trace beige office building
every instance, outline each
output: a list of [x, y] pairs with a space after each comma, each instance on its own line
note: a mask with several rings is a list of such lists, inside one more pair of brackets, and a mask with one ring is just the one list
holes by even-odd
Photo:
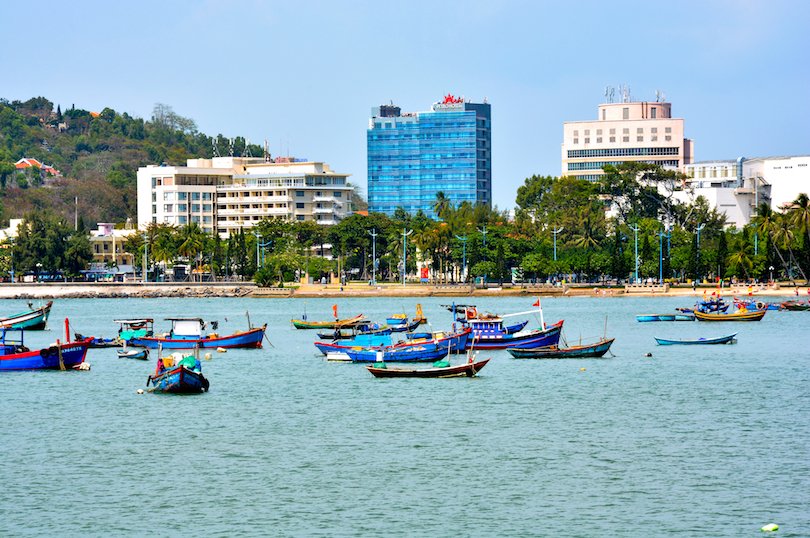
[[604, 103], [598, 106], [597, 120], [565, 122], [563, 126], [562, 161], [561, 175], [594, 181], [604, 174], [602, 168], [606, 165], [616, 165], [626, 161], [637, 161], [657, 164], [665, 168], [683, 171], [685, 165], [691, 163], [693, 158], [693, 141], [684, 137], [684, 119], [672, 118], [670, 102], [621, 102], [617, 103]]
[[313, 221], [323, 225], [336, 224], [351, 213], [352, 186], [347, 183], [348, 174], [336, 173], [324, 162], [301, 161], [285, 158], [269, 161], [262, 158], [216, 157], [212, 159], [189, 159], [186, 167], [166, 166], [149, 166], [138, 169], [138, 222], [140, 229], [153, 222], [182, 226], [195, 221], [208, 233], [216, 232], [225, 238], [232, 230], [251, 227], [263, 219], [275, 217], [298, 221]]

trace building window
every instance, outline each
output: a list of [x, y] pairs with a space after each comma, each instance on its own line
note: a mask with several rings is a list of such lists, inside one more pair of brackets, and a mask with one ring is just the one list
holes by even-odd
[[598, 143], [602, 143], [602, 137], [597, 137], [596, 142]]
[[652, 135], [651, 137], [651, 141], [655, 142], [655, 141], [659, 140], [658, 139], [657, 135]]
[[590, 131], [591, 130], [587, 129], [583, 131], [586, 136], [590, 135]]
[[616, 134], [616, 130], [615, 128], [611, 128], [609, 131], [609, 134], [613, 135]]
[[303, 221], [305, 220], [305, 216], [303, 215], [297, 215], [297, 220], [299, 221]]
[[304, 209], [305, 207], [305, 203], [301, 202], [297, 202], [296, 204], [296, 208], [299, 209]]
[[637, 134], [643, 134], [643, 128], [639, 127], [638, 129], [637, 127]]
[[296, 196], [299, 197], [303, 197], [304, 195], [304, 191], [302, 190], [296, 190]]
[[651, 129], [651, 133], [655, 133], [654, 134], [658, 132], [657, 127], [652, 127]]
[[194, 213], [196, 213], [200, 211], [200, 204], [191, 204], [191, 211]]
[[580, 136], [579, 135], [579, 131], [578, 130], [574, 130], [573, 132], [573, 136], [576, 137]]
[[590, 142], [590, 138], [585, 138], [584, 141], [585, 144], [589, 144]]
[[637, 136], [636, 138], [637, 142], [643, 142], [644, 138], [643, 136]]
[[191, 199], [192, 201], [196, 201], [200, 200], [200, 193], [198, 192], [192, 192], [191, 195]]
[[574, 138], [573, 141], [574, 144], [578, 144], [579, 143], [579, 139], [578, 138]]
[[202, 207], [203, 212], [211, 212], [212, 210], [212, 204], [203, 204]]
[[178, 223], [181, 224], [187, 224], [187, 216], [182, 215], [184, 216], [178, 216]]
[[672, 137], [670, 135], [666, 135], [665, 137], [665, 141], [671, 141]]
[[205, 201], [211, 201], [212, 199], [212, 193], [204, 192], [206, 193], [202, 193], [202, 200]]
[[597, 135], [602, 135], [602, 129], [597, 129], [596, 132]]
[[606, 118], [606, 112], [603, 108], [602, 113], [602, 120], [604, 121]]
[[338, 198], [342, 198], [342, 192], [340, 191], [334, 191], [333, 193], [333, 197]]
[[629, 119], [629, 109], [628, 107], [624, 107], [622, 110], [623, 118], [625, 120]]
[[671, 133], [671, 127], [665, 127], [665, 133]]
[[651, 117], [652, 119], [656, 119], [657, 117], [657, 109], [656, 107], [652, 107], [651, 110]]
[[177, 211], [182, 213], [187, 211], [187, 204], [177, 204]]
[[165, 213], [169, 213], [173, 212], [173, 204], [164, 204], [164, 211]]
[[174, 197], [175, 193], [173, 192], [164, 192], [163, 199], [165, 201], [170, 201], [168, 202], [174, 201]]
[[187, 199], [187, 193], [185, 192], [178, 192], [177, 195], [177, 200], [180, 201], [186, 201]]
[[623, 142], [629, 142], [629, 136], [623, 136]]
[[623, 134], [627, 135], [630, 132], [629, 128], [623, 128]]
[[616, 137], [615, 136], [611, 136], [610, 139], [609, 139], [611, 143], [615, 143], [616, 139]]

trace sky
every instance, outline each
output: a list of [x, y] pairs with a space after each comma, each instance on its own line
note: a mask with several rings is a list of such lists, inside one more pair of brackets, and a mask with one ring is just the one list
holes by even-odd
[[33, 3], [3, 1], [3, 19], [25, 24], [4, 24], [0, 39], [0, 97], [11, 100], [43, 96], [57, 104], [97, 111], [107, 107], [149, 120], [155, 103], [169, 104], [180, 115], [194, 119], [200, 131], [210, 135], [244, 136], [254, 143], [269, 142], [271, 153], [325, 161], [366, 191], [366, 133], [371, 107], [392, 101], [406, 111], [424, 111], [448, 92], [477, 103], [486, 98], [492, 107], [493, 202], [501, 209], [513, 208], [517, 189], [531, 174], [561, 175], [562, 122], [594, 119], [607, 86], [629, 85], [633, 99], [654, 101], [656, 89], [664, 92], [675, 117], [684, 117], [686, 136], [694, 140], [696, 160], [810, 153], [810, 2], [729, 0], [663, 2], [533, 1], [294, 1], [232, 0], [110, 2], [106, 1], [38, 1], [32, 18]]

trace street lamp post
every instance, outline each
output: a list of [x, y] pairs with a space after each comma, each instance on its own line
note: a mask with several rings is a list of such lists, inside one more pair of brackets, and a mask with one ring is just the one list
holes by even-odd
[[553, 238], [553, 260], [557, 262], [557, 234], [563, 231], [564, 229], [563, 227], [559, 227], [552, 230]]
[[696, 278], [699, 280], [701, 276], [700, 273], [700, 232], [705, 226], [704, 222], [697, 225], [696, 230]]
[[145, 232], [143, 235], [144, 241], [144, 247], [143, 268], [142, 282], [148, 282], [148, 271], [147, 267], [148, 257], [148, 236]]
[[256, 231], [255, 230], [256, 242], [256, 263], [257, 271], [260, 265], [260, 253], [259, 251], [260, 247], [261, 239], [262, 236], [260, 232]]
[[770, 276], [770, 282], [773, 283], [773, 272], [774, 268], [771, 264], [771, 266], [769, 266]]
[[486, 262], [486, 236], [488, 232], [486, 227], [485, 224], [482, 228], [477, 230], [482, 234], [483, 238], [484, 259]]
[[466, 243], [468, 239], [466, 235], [462, 236], [455, 235], [456, 238], [462, 242], [463, 248], [462, 276], [462, 280], [466, 282], [467, 269], [466, 262]]
[[671, 235], [669, 231], [665, 233], [662, 231], [658, 232], [659, 238], [659, 284], [663, 284], [663, 238], [667, 237], [669, 244], [669, 239]]
[[402, 232], [403, 238], [403, 261], [402, 282], [403, 288], [405, 285], [406, 274], [407, 268], [407, 236], [411, 235], [414, 230], [408, 230], [404, 227]]
[[376, 228], [373, 228], [372, 231], [366, 231], [372, 237], [373, 241], [372, 266], [372, 282], [375, 286], [377, 282], [376, 279], [377, 260], [376, 258], [376, 238], [379, 234], [376, 232]]
[[638, 234], [639, 228], [637, 224], [630, 227], [634, 232], [635, 247], [634, 250], [635, 264], [634, 283], [638, 283]]

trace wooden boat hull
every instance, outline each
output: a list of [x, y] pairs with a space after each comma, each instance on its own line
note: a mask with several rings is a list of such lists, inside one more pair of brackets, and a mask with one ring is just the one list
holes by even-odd
[[161, 347], [165, 349], [192, 349], [196, 347], [202, 349], [214, 349], [219, 347], [228, 348], [261, 348], [265, 333], [266, 325], [230, 335], [212, 338], [187, 339], [152, 337], [133, 338], [129, 345], [154, 349]]
[[729, 335], [715, 338], [702, 338], [695, 340], [673, 340], [654, 337], [658, 345], [718, 345], [734, 343], [736, 342], [735, 337], [737, 333]]
[[561, 348], [554, 346], [532, 349], [509, 349], [507, 350], [514, 358], [525, 359], [531, 358], [536, 359], [546, 358], [551, 359], [574, 358], [596, 358], [604, 356], [609, 350], [615, 339], [606, 339], [591, 345], [575, 346], [567, 348]]
[[408, 377], [411, 378], [440, 378], [463, 377], [474, 377], [488, 363], [490, 359], [485, 359], [474, 363], [467, 363], [459, 365], [441, 368], [414, 369], [394, 368], [381, 368], [373, 366], [367, 366], [368, 371], [375, 377], [380, 378]]
[[0, 318], [0, 328], [22, 329], [31, 330], [42, 330], [46, 327], [49, 314], [53, 304], [50, 300], [47, 304], [39, 308], [4, 318]]
[[301, 329], [305, 330], [310, 329], [333, 329], [344, 328], [364, 321], [362, 314], [350, 318], [342, 319], [343, 320], [321, 321], [311, 321], [295, 319], [291, 320], [293, 326], [297, 329]]
[[516, 348], [527, 349], [552, 346], [557, 345], [560, 338], [563, 322], [561, 321], [544, 330], [539, 329], [522, 333], [508, 334], [476, 334], [468, 341], [467, 348], [473, 347], [480, 350], [492, 350]]
[[7, 370], [35, 370], [44, 369], [57, 370], [61, 369], [59, 354], [59, 348], [61, 348], [61, 364], [66, 369], [76, 367], [84, 362], [89, 344], [89, 338], [82, 341], [72, 342], [37, 350], [0, 355], [0, 371]]
[[415, 345], [398, 348], [370, 349], [355, 349], [351, 348], [343, 350], [350, 358], [354, 362], [375, 362], [379, 361], [388, 362], [430, 362], [445, 358], [449, 353], [449, 343], [445, 342], [443, 343], [435, 343]]
[[810, 303], [806, 303], [795, 301], [786, 301], [781, 304], [782, 308], [789, 311], [806, 311], [810, 310]]
[[760, 321], [766, 314], [767, 310], [758, 310], [758, 311], [739, 313], [741, 312], [736, 312], [728, 314], [724, 313], [706, 313], [698, 311], [694, 312], [695, 316], [698, 321], [720, 322], [731, 321]]
[[150, 392], [162, 392], [178, 394], [190, 394], [203, 392], [207, 392], [209, 387], [209, 381], [199, 372], [194, 371], [183, 366], [178, 366], [156, 375], [150, 376], [147, 381], [147, 387]]

